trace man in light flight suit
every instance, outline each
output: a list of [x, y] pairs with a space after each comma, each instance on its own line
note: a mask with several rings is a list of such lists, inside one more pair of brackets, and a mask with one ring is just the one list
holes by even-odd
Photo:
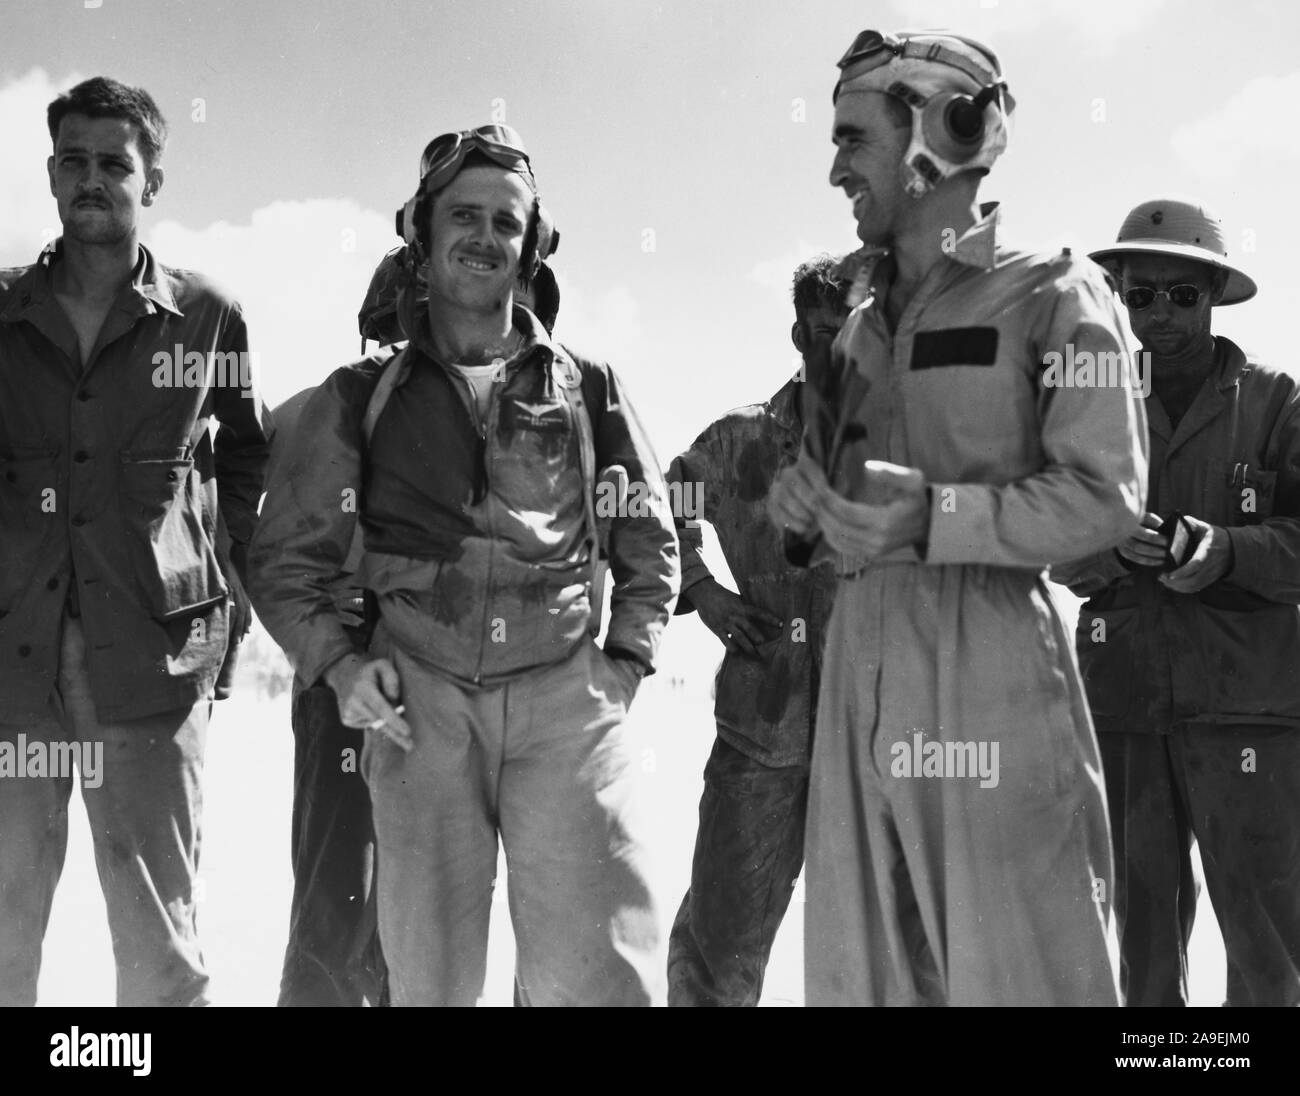
[[[1109, 908], [1112, 867], [1097, 747], [1065, 629], [1049, 597], [1042, 570], [1055, 560], [1114, 544], [1135, 528], [1145, 495], [1145, 420], [1129, 378], [1119, 318], [1103, 273], [1086, 259], [1013, 250], [998, 241], [996, 206], [977, 206], [978, 180], [1004, 148], [1012, 102], [993, 52], [976, 42], [939, 32], [900, 36], [863, 32], [839, 64], [831, 182], [850, 195], [862, 242], [850, 304], [857, 304], [833, 347], [829, 373], [810, 386], [803, 454], [775, 483], [768, 509], [777, 525], [837, 552], [841, 580], [828, 631], [813, 760], [806, 848], [806, 999], [808, 1004], [1116, 1005], [1115, 940]], [[1069, 350], [1119, 357], [1125, 376], [1119, 385], [1065, 388], [1044, 384], [1043, 365]]]

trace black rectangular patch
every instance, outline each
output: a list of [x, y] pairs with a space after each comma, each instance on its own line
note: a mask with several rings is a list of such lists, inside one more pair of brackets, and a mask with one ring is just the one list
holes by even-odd
[[969, 327], [920, 332], [914, 338], [910, 370], [952, 366], [993, 366], [996, 360], [998, 341], [998, 329], [991, 327]]

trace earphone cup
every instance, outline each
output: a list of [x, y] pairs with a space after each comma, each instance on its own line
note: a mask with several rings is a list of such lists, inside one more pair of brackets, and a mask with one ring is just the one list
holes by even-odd
[[549, 213], [539, 201], [536, 208], [537, 224], [537, 236], [536, 259], [538, 263], [547, 259], [558, 249], [559, 239], [559, 234]]
[[404, 206], [397, 211], [397, 234], [409, 245], [417, 244], [417, 208], [420, 201], [419, 194], [406, 202]]
[[956, 92], [935, 95], [926, 104], [922, 113], [922, 129], [926, 146], [939, 158], [953, 164], [960, 164], [975, 157], [982, 147], [986, 131], [982, 108], [975, 107], [972, 97]]

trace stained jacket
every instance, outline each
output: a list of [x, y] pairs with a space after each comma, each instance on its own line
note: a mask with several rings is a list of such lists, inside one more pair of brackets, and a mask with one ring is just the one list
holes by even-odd
[[1151, 438], [1148, 509], [1164, 517], [1175, 510], [1225, 528], [1232, 546], [1233, 566], [1223, 578], [1196, 594], [1180, 594], [1159, 584], [1155, 570], [1127, 570], [1113, 551], [1105, 550], [1053, 569], [1053, 577], [1088, 599], [1081, 611], [1075, 640], [1097, 730], [1143, 733], [1167, 732], [1172, 722], [1300, 725], [1300, 450], [1300, 387], [1294, 379], [1258, 363], [1224, 337], [1218, 337], [1216, 368], [1174, 429], [1156, 394], [1146, 400]]
[[354, 526], [359, 517], [364, 546], [356, 582], [374, 593], [385, 632], [401, 649], [460, 682], [489, 685], [565, 658], [586, 633], [593, 608], [578, 430], [573, 408], [558, 386], [580, 384], [592, 424], [597, 466], [620, 464], [656, 503], [612, 519], [609, 552], [614, 585], [606, 647], [624, 649], [650, 669], [679, 586], [678, 551], [661, 472], [642, 429], [609, 366], [582, 359], [552, 341], [531, 313], [517, 307], [514, 321], [526, 335], [525, 345], [493, 384], [487, 421], [480, 423], [464, 382], [436, 358], [427, 329], [427, 314], [420, 312], [402, 380], [386, 402], [367, 447], [362, 422], [384, 362], [375, 357], [338, 370], [327, 379], [301, 412], [296, 441], [273, 471], [250, 556], [251, 592], [260, 617], [308, 685], [352, 648], [334, 609], [333, 587], [345, 569]]
[[735, 409], [710, 425], [669, 467], [668, 483], [681, 485], [675, 518], [682, 549], [682, 594], [677, 611], [691, 610], [689, 588], [712, 576], [702, 557], [698, 518], [710, 521], [743, 601], [771, 612], [785, 623], [783, 629], [760, 646], [757, 658], [729, 651], [724, 656], [715, 681], [715, 715], [719, 735], [735, 748], [765, 765], [786, 766], [808, 763], [825, 627], [833, 598], [835, 577], [831, 567], [795, 568], [786, 560], [780, 535], [766, 515], [766, 498], [777, 473], [796, 459], [803, 425], [797, 410], [799, 385], [792, 379], [769, 402]]
[[[61, 615], [73, 578], [88, 650], [88, 666], [97, 713], [103, 720], [128, 720], [191, 704], [210, 693], [228, 651], [230, 556], [241, 558], [252, 531], [269, 449], [270, 419], [251, 382], [246, 329], [239, 306], [194, 272], [166, 268], [142, 245], [137, 268], [111, 308], [85, 367], [80, 368], [76, 334], [52, 293], [51, 270], [61, 254], [57, 249], [30, 267], [0, 271], [0, 714], [28, 719], [44, 712], [57, 677]], [[220, 424], [214, 440], [209, 428], [214, 417]]]

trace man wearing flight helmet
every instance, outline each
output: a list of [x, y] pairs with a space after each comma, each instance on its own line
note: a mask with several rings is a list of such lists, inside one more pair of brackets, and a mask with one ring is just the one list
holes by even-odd
[[1228, 1005], [1298, 1005], [1300, 997], [1300, 580], [1300, 386], [1211, 330], [1213, 307], [1248, 301], [1257, 291], [1251, 278], [1228, 263], [1221, 222], [1201, 201], [1163, 195], [1138, 204], [1124, 220], [1117, 243], [1092, 254], [1117, 275], [1132, 328], [1149, 357], [1151, 455], [1148, 508], [1142, 527], [1119, 546], [1053, 569], [1053, 576], [1089, 599], [1080, 613], [1076, 642], [1103, 758], [1117, 866], [1116, 911], [1120, 933], [1122, 985], [1129, 1005], [1169, 1006], [1187, 1003], [1187, 953], [1197, 898], [1189, 851], [1194, 837], [1225, 942]]
[[[374, 911], [374, 843], [370, 794], [363, 777], [352, 765], [339, 766], [339, 757], [353, 757], [363, 748], [364, 730], [342, 724], [335, 694], [323, 680], [308, 688], [295, 678], [291, 708], [291, 726], [294, 739], [294, 780], [291, 833], [291, 859], [294, 883], [279, 1000], [281, 1006], [347, 1006], [385, 1003], [385, 974]], [[397, 320], [397, 297], [408, 281], [409, 261], [405, 245], [389, 252], [375, 269], [358, 317], [363, 342], [375, 340], [382, 348], [408, 339]], [[341, 620], [364, 651], [366, 630], [364, 593], [351, 580], [363, 549], [360, 527], [356, 528], [347, 561], [334, 584]], [[559, 313], [559, 288], [552, 270], [542, 262], [531, 280], [516, 281], [516, 302], [535, 314], [549, 334]], [[273, 457], [295, 451], [298, 416], [319, 386], [312, 385], [275, 407]], [[417, 296], [427, 300], [427, 290], [417, 275]]]
[[[482, 992], [498, 833], [505, 846], [517, 947], [517, 997], [527, 1004], [646, 1004], [659, 994], [657, 921], [646, 883], [622, 723], [642, 675], [649, 672], [678, 587], [677, 547], [659, 466], [613, 371], [555, 344], [534, 314], [515, 305], [513, 289], [520, 270], [533, 276], [556, 238], [517, 133], [494, 126], [438, 137], [424, 152], [419, 190], [398, 216], [412, 259], [397, 311], [410, 345], [385, 365], [373, 359], [335, 372], [302, 411], [297, 452], [275, 467], [253, 553], [255, 605], [306, 684], [322, 679], [336, 692], [343, 723], [367, 728], [362, 767], [373, 796], [378, 868], [378, 915], [393, 1004], [473, 1004]], [[644, 485], [658, 505], [611, 521], [607, 550], [615, 584], [604, 651], [591, 639], [596, 590], [595, 469], [613, 464]], [[329, 596], [359, 517], [365, 545], [355, 582], [373, 593], [380, 618], [367, 654], [354, 653]], [[427, 305], [417, 308], [416, 271], [428, 289]]]
[[1102, 272], [1084, 259], [1012, 250], [998, 240], [997, 206], [976, 204], [980, 179], [1005, 146], [1012, 100], [989, 47], [945, 32], [862, 33], [841, 61], [835, 96], [833, 183], [849, 195], [863, 248], [855, 257], [853, 310], [833, 348], [829, 370], [808, 386], [804, 453], [774, 484], [768, 511], [790, 534], [833, 554], [842, 577], [829, 626], [813, 759], [806, 850], [806, 995], [808, 1004], [1116, 1004], [1113, 935], [1109, 913], [1111, 861], [1097, 749], [1065, 631], [1047, 591], [1042, 570], [1053, 561], [1116, 543], [1136, 525], [1145, 486], [1144, 422], [1140, 403], [1128, 382], [1111, 388], [1054, 388], [1042, 383], [1042, 363], [1051, 352], [1125, 353], [1119, 317]]

